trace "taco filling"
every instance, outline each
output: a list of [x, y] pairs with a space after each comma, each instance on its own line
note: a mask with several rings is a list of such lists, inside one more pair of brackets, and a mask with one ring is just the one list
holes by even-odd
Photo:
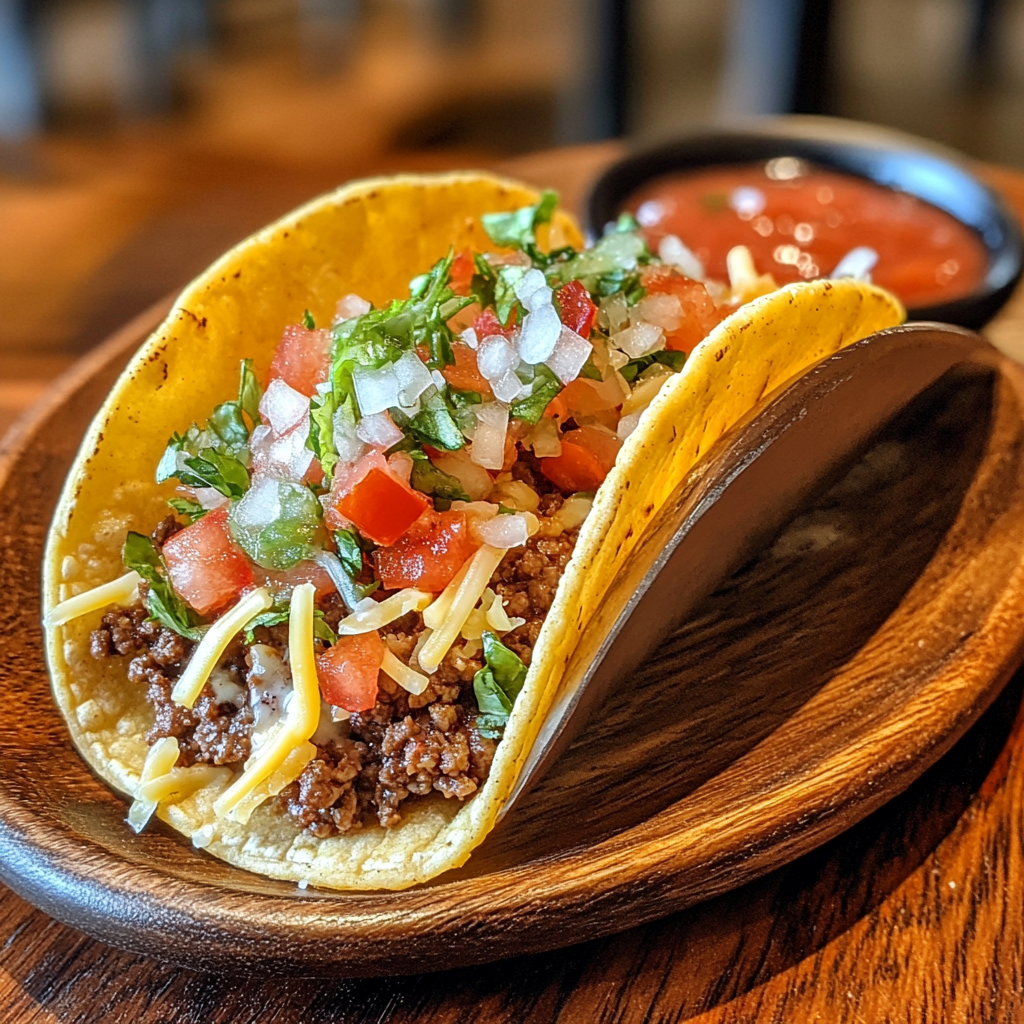
[[654, 256], [628, 216], [587, 249], [554, 198], [487, 175], [465, 174], [356, 182], [307, 205], [238, 246], [190, 285], [123, 374], [89, 431], [54, 518], [46, 555], [47, 652], [55, 695], [78, 749], [99, 775], [134, 798], [127, 820], [138, 831], [156, 813], [215, 856], [274, 877], [335, 887], [404, 888], [462, 864], [492, 828], [556, 694], [582, 633], [648, 523], [717, 439], [775, 388], [833, 351], [903, 317], [898, 302], [867, 283], [819, 281], [777, 289], [741, 247], [729, 254], [729, 282], [708, 281], [681, 242]]
[[[340, 297], [332, 324], [317, 326], [310, 314], [285, 328], [263, 387], [243, 360], [238, 398], [216, 406], [208, 420], [172, 437], [155, 471], [157, 483], [177, 482], [171, 512], [148, 536], [129, 532], [122, 554], [137, 598], [108, 610], [89, 639], [94, 659], [125, 658], [128, 684], [144, 689], [154, 717], [145, 741], [168, 754], [165, 769], [210, 766], [233, 768], [243, 782], [286, 720], [293, 683], [289, 638], [293, 598], [299, 585], [312, 590], [312, 642], [319, 699], [313, 731], [282, 746], [272, 760], [277, 785], [261, 792], [317, 838], [347, 832], [372, 819], [388, 829], [401, 822], [403, 802], [435, 792], [463, 802], [482, 785], [533, 656], [533, 648], [594, 497], [644, 410], [698, 342], [739, 303], [775, 287], [737, 253], [732, 284], [694, 280], [651, 254], [628, 215], [590, 249], [539, 249], [534, 231], [554, 214], [555, 194], [548, 192], [530, 206], [481, 218], [495, 252], [452, 251], [410, 284], [410, 295], [378, 309], [355, 293]], [[209, 639], [230, 610], [237, 620], [218, 646]], [[266, 770], [238, 795], [250, 812]], [[131, 819], [141, 828], [151, 801]]]

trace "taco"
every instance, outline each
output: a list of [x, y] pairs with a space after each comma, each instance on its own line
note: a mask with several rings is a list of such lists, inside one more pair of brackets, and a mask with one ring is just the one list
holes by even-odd
[[214, 856], [267, 876], [334, 888], [404, 888], [462, 864], [491, 828], [548, 711], [577, 636], [650, 519], [710, 446], [766, 394], [824, 356], [902, 318], [899, 302], [863, 281], [810, 282], [777, 290], [737, 252], [731, 282], [697, 281], [653, 257], [627, 218], [588, 250], [553, 196], [484, 174], [463, 174], [356, 182], [311, 203], [239, 245], [190, 285], [125, 371], [92, 425], [68, 479], [49, 537], [44, 571], [47, 650], [55, 697], [82, 757], [103, 780], [134, 798], [127, 820], [138, 831], [154, 812]]

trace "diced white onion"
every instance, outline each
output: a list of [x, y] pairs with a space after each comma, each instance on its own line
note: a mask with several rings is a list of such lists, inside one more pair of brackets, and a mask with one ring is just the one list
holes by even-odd
[[[352, 372], [353, 382], [360, 411], [363, 417], [400, 405], [399, 395], [401, 388], [394, 364], [386, 364], [378, 369], [366, 369], [356, 366]], [[429, 385], [429, 372], [425, 369]]]
[[872, 248], [864, 246], [858, 246], [851, 250], [843, 256], [829, 277], [836, 278], [848, 277], [858, 280], [870, 282], [872, 278], [870, 272], [878, 262], [878, 252]]
[[539, 506], [539, 496], [536, 491], [523, 481], [511, 479], [499, 479], [492, 489], [490, 494], [491, 500], [520, 511], [535, 512]]
[[543, 306], [551, 304], [552, 292], [546, 281], [544, 274], [536, 268], [532, 268], [516, 283], [515, 290], [516, 297], [528, 312], [532, 312]]
[[194, 488], [194, 496], [196, 501], [204, 508], [208, 510], [213, 510], [230, 503], [230, 499], [225, 495], [215, 488], [211, 487]]
[[447, 386], [447, 382], [440, 370], [434, 369], [430, 371], [430, 373], [432, 382], [438, 390], [442, 390]]
[[659, 244], [658, 253], [659, 257], [664, 263], [674, 266], [687, 277], [696, 280], [703, 281], [705, 276], [705, 268], [697, 256], [675, 235], [666, 235]]
[[477, 533], [484, 543], [499, 548], [511, 548], [525, 545], [529, 537], [529, 531], [525, 515], [519, 514], [499, 514], [490, 519], [480, 522], [477, 526]]
[[618, 371], [629, 362], [629, 355], [616, 349], [609, 350], [609, 364], [614, 371]]
[[412, 471], [414, 464], [412, 457], [407, 452], [397, 452], [388, 457], [388, 468], [396, 478], [400, 480], [407, 485], [410, 485]]
[[270, 382], [259, 403], [259, 410], [262, 417], [270, 426], [276, 435], [283, 435], [297, 426], [308, 413], [310, 404], [309, 398], [292, 388], [282, 378], [275, 378]]
[[682, 307], [678, 296], [670, 294], [655, 294], [646, 296], [637, 304], [635, 311], [638, 319], [652, 324], [669, 332], [677, 330], [682, 321]]
[[380, 449], [387, 449], [404, 439], [404, 434], [394, 423], [388, 411], [384, 411], [363, 417], [356, 428], [356, 434], [358, 438], [367, 444]]
[[240, 527], [258, 528], [271, 524], [281, 516], [280, 489], [280, 481], [272, 477], [264, 477], [256, 480], [240, 501], [233, 507], [233, 521]]
[[672, 375], [671, 370], [663, 374], [654, 375], [641, 380], [633, 390], [628, 398], [622, 403], [621, 414], [624, 417], [647, 408], [657, 395], [664, 384]]
[[478, 347], [478, 339], [476, 331], [473, 327], [468, 327], [459, 335], [462, 341], [471, 349], [476, 350]]
[[486, 402], [472, 407], [478, 424], [472, 444], [471, 455], [473, 462], [487, 469], [499, 470], [503, 467], [505, 445], [508, 423], [508, 408], [498, 402]]
[[519, 353], [522, 360], [534, 365], [545, 361], [551, 354], [558, 340], [562, 325], [558, 315], [552, 304], [540, 306], [526, 316], [518, 339]]
[[577, 378], [592, 351], [592, 344], [568, 327], [562, 325], [555, 345], [550, 355], [546, 358], [545, 363], [562, 383], [567, 385]]
[[420, 397], [434, 382], [431, 372], [413, 350], [403, 353], [393, 366], [399, 387], [398, 404], [405, 407], [412, 406]]
[[636, 428], [643, 413], [644, 409], [639, 409], [622, 417], [618, 422], [616, 431], [617, 437], [621, 440], [625, 440]]
[[525, 390], [530, 390], [524, 386], [514, 371], [510, 368], [500, 377], [490, 382], [495, 398], [502, 402], [511, 403]]
[[599, 306], [599, 319], [602, 326], [614, 333], [627, 325], [629, 319], [627, 302], [622, 292], [617, 292], [611, 296], [601, 299]]
[[357, 436], [356, 426], [345, 407], [337, 410], [333, 418], [333, 441], [341, 462], [346, 463], [355, 463], [369, 451], [370, 447]]
[[561, 455], [562, 447], [558, 427], [554, 419], [547, 417], [542, 417], [524, 440], [525, 444], [532, 449], [538, 458], [555, 457]]
[[351, 319], [365, 314], [370, 311], [371, 307], [370, 303], [354, 293], [349, 293], [342, 298], [337, 304], [336, 311], [336, 319], [341, 320]]
[[477, 350], [477, 366], [481, 374], [489, 381], [496, 381], [518, 365], [519, 357], [511, 343], [501, 335], [490, 335], [480, 341]]
[[630, 358], [638, 358], [658, 349], [662, 346], [663, 333], [661, 328], [655, 325], [641, 321], [612, 336], [611, 342]]
[[486, 498], [490, 492], [494, 482], [485, 468], [473, 462], [468, 451], [463, 449], [455, 452], [446, 453], [436, 456], [431, 460], [438, 469], [456, 478], [469, 498], [474, 501]]

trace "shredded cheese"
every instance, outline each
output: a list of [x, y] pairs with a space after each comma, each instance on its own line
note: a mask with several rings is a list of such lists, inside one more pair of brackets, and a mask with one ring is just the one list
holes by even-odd
[[272, 771], [270, 775], [241, 798], [230, 813], [230, 818], [243, 824], [247, 823], [253, 811], [269, 798], [276, 795], [298, 778], [308, 763], [315, 757], [317, 752], [314, 744], [308, 741], [304, 741], [287, 753], [280, 766]]
[[62, 625], [71, 620], [93, 611], [115, 604], [128, 604], [142, 578], [133, 570], [115, 580], [91, 589], [61, 602], [52, 608], [45, 617], [44, 622], [47, 627]]
[[202, 788], [227, 779], [231, 774], [230, 769], [211, 765], [195, 765], [191, 767], [182, 767], [172, 768], [165, 774], [142, 783], [139, 788], [138, 798], [156, 803], [176, 803]]
[[412, 588], [406, 588], [379, 603], [368, 598], [357, 607], [352, 613], [339, 622], [336, 632], [339, 636], [365, 633], [380, 629], [412, 611], [421, 611], [432, 602], [432, 594]]
[[465, 578], [473, 561], [473, 556], [467, 559], [448, 585], [438, 596], [435, 601], [426, 608], [423, 613], [424, 624], [428, 629], [433, 630], [440, 628], [448, 614], [452, 604], [454, 597]]
[[242, 774], [215, 801], [213, 807], [217, 818], [228, 817], [244, 823], [259, 804], [296, 778], [315, 755], [316, 748], [309, 740], [318, 727], [321, 703], [318, 679], [316, 674], [313, 629], [315, 586], [305, 582], [293, 590], [290, 607], [289, 632], [289, 656], [293, 688], [285, 716], [274, 726], [264, 742], [246, 763]]
[[415, 695], [423, 693], [429, 685], [429, 677], [417, 671], [404, 663], [386, 647], [381, 666], [381, 670], [406, 690]]
[[[419, 653], [419, 666], [430, 675], [436, 671], [445, 655], [457, 638], [472, 611], [489, 585], [490, 579], [507, 550], [484, 545], [471, 558], [461, 582], [451, 598], [449, 607], [441, 625], [435, 629]], [[448, 592], [447, 587], [438, 600], [442, 600]]]
[[220, 617], [209, 629], [195, 650], [188, 664], [172, 689], [171, 698], [178, 705], [191, 708], [233, 637], [248, 625], [251, 620], [272, 606], [272, 599], [268, 588], [258, 588], [245, 596], [229, 611]]
[[157, 799], [147, 799], [142, 796], [142, 789], [147, 783], [166, 775], [171, 771], [180, 754], [177, 738], [163, 737], [155, 742], [148, 750], [141, 773], [140, 782], [136, 797], [128, 811], [127, 822], [136, 833], [141, 832], [157, 808]]

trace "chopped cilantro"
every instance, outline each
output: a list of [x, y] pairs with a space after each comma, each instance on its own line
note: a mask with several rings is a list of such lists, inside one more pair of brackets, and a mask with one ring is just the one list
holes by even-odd
[[544, 363], [535, 368], [535, 375], [530, 394], [515, 400], [509, 408], [510, 417], [532, 424], [537, 424], [551, 400], [562, 390], [563, 386], [554, 373]]
[[494, 633], [486, 631], [481, 635], [486, 665], [475, 674], [473, 686], [480, 713], [477, 719], [477, 726], [482, 736], [495, 739], [500, 738], [527, 675], [527, 668], [516, 654], [500, 642]]
[[168, 500], [168, 505], [176, 512], [187, 519], [189, 524], [196, 521], [204, 516], [208, 510], [198, 503], [186, 498], [172, 498]]
[[338, 548], [338, 557], [346, 571], [353, 580], [357, 579], [362, 571], [364, 565], [362, 547], [354, 530], [338, 530], [334, 535]]
[[362, 600], [374, 592], [380, 585], [378, 580], [368, 585], [360, 585], [356, 581], [363, 568], [362, 554], [358, 553], [358, 564], [356, 560], [356, 552], [362, 551], [355, 531], [343, 530], [334, 534], [338, 549], [337, 563], [341, 573], [331, 575], [346, 606], [351, 611]]
[[315, 321], [309, 309], [305, 309], [303, 317], [303, 326], [309, 330], [315, 330]]
[[[288, 622], [290, 610], [287, 606], [273, 609], [258, 616], [249, 623], [245, 630], [245, 641], [249, 644], [254, 643], [254, 632], [257, 627], [268, 627]], [[327, 644], [333, 644], [337, 642], [337, 636], [326, 621], [322, 610], [314, 609], [313, 631], [314, 637]]]
[[441, 395], [436, 392], [423, 402], [420, 412], [407, 421], [407, 428], [420, 441], [442, 450], [454, 451], [464, 447], [465, 441], [463, 435]]
[[500, 324], [504, 327], [508, 327], [512, 323], [522, 319], [522, 310], [515, 293], [515, 288], [525, 274], [526, 268], [519, 266], [504, 266], [499, 270], [495, 286], [494, 301], [496, 314]]
[[437, 498], [449, 502], [454, 500], [469, 501], [470, 497], [465, 491], [461, 482], [455, 477], [439, 469], [431, 461], [414, 461], [411, 477], [411, 484], [417, 490], [423, 493], [433, 495]]
[[135, 570], [148, 583], [148, 592], [145, 599], [150, 619], [158, 622], [185, 638], [196, 641], [201, 639], [205, 630], [202, 621], [192, 608], [175, 593], [166, 575], [167, 571], [162, 555], [150, 538], [135, 532], [128, 532], [122, 552], [122, 560], [127, 568]]
[[686, 359], [686, 353], [668, 350], [662, 350], [631, 360], [619, 371], [626, 381], [631, 383], [644, 370], [655, 363], [660, 363], [668, 367], [674, 372], [678, 372], [684, 364]]

